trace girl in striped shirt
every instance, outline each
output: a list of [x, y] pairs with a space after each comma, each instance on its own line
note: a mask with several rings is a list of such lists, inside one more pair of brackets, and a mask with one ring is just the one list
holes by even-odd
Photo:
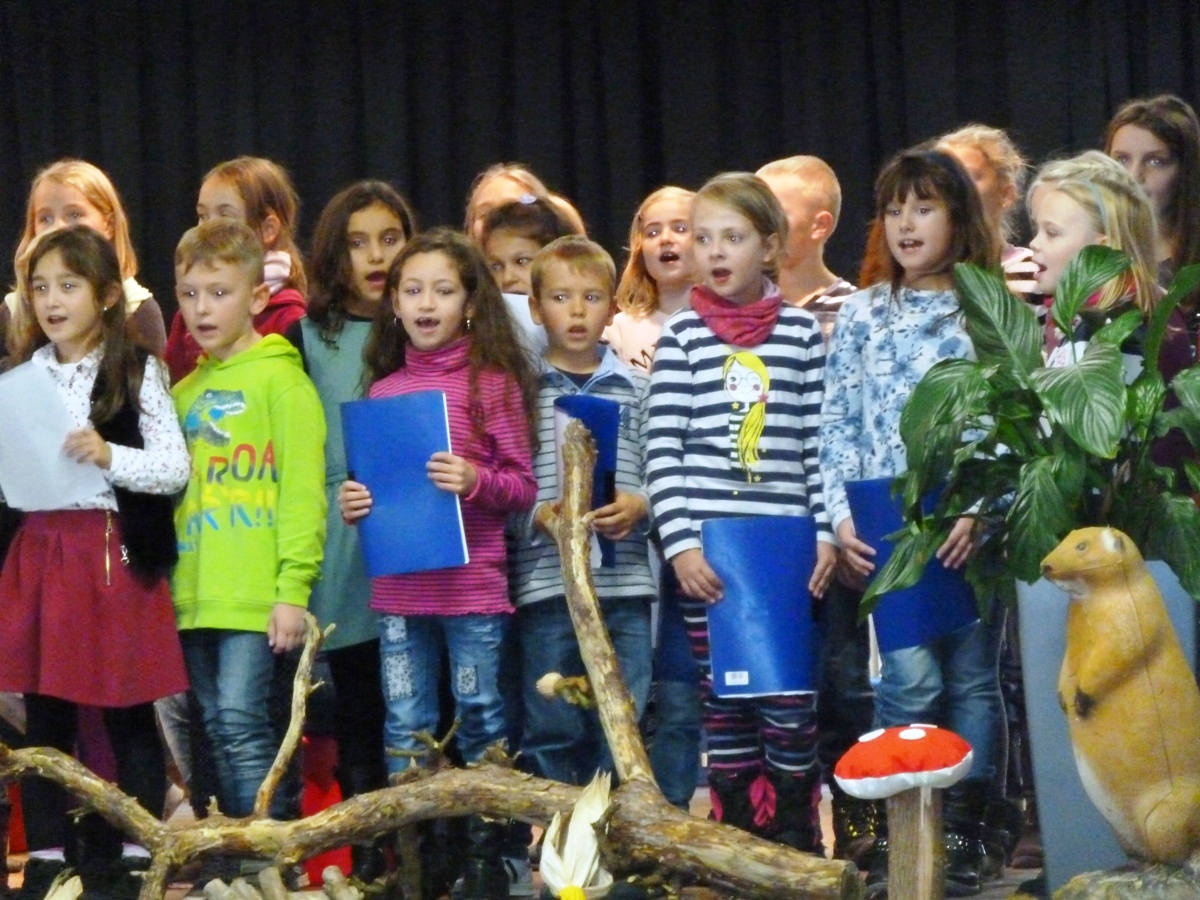
[[649, 405], [648, 484], [664, 551], [678, 579], [693, 653], [704, 674], [702, 697], [710, 751], [709, 782], [718, 819], [806, 851], [821, 848], [816, 809], [819, 787], [814, 693], [720, 700], [712, 692], [706, 605], [721, 601], [723, 585], [700, 550], [700, 524], [705, 518], [773, 515], [814, 516], [818, 533], [818, 561], [808, 586], [817, 597], [824, 593], [837, 559], [823, 503], [817, 444], [824, 359], [822, 335], [812, 314], [783, 303], [779, 289], [771, 280], [787, 236], [787, 218], [764, 181], [747, 173], [730, 173], [713, 178], [696, 196], [690, 215], [698, 285], [691, 291], [690, 305], [666, 321], [654, 357]]

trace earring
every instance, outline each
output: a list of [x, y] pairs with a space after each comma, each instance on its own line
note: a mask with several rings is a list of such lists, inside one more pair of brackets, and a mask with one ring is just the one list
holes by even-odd
[[465, 319], [465, 330], [470, 332], [471, 328], [471, 319], [468, 315]]

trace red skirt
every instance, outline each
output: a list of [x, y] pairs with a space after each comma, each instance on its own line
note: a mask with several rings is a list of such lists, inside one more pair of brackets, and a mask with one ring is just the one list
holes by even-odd
[[[140, 575], [123, 562], [117, 515], [99, 509], [26, 513], [0, 573], [0, 691], [42, 694], [81, 704], [103, 707], [122, 707], [149, 702], [187, 689], [187, 680], [167, 579]], [[114, 532], [105, 539], [109, 514]]]

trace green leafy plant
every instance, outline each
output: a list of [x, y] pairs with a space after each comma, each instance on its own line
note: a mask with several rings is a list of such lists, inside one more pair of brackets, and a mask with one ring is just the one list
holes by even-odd
[[[1170, 385], [1181, 404], [1165, 411], [1167, 389], [1157, 367], [1170, 313], [1200, 285], [1200, 265], [1184, 267], [1148, 321], [1135, 309], [1108, 316], [1077, 360], [1062, 368], [1046, 368], [1042, 355], [1042, 328], [1030, 306], [1012, 294], [998, 273], [959, 263], [954, 272], [965, 325], [974, 345], [977, 360], [945, 360], [933, 366], [915, 389], [902, 414], [900, 426], [910, 465], [895, 487], [903, 492], [905, 528], [894, 536], [896, 549], [863, 598], [864, 615], [888, 591], [912, 585], [960, 515], [975, 516], [982, 544], [965, 569], [985, 615], [994, 601], [1010, 601], [1016, 578], [1030, 583], [1040, 577], [1040, 561], [1074, 528], [1108, 524], [1130, 535], [1146, 557], [1166, 560], [1191, 595], [1200, 598], [1200, 513], [1189, 492], [1200, 492], [1200, 463], [1186, 462], [1186, 480], [1151, 460], [1151, 445], [1173, 428], [1182, 430], [1194, 448], [1200, 447], [1200, 368], [1192, 367], [1176, 375]], [[1078, 315], [1089, 315], [1087, 301], [1103, 284], [1129, 270], [1126, 255], [1105, 246], [1085, 247], [1063, 274], [1050, 314], [1063, 333], [1071, 334]], [[1143, 368], [1128, 385], [1121, 345], [1141, 329]], [[923, 499], [936, 496], [931, 510]]]

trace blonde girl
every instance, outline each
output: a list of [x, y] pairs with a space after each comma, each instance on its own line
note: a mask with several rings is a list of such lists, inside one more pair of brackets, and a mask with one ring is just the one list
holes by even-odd
[[545, 184], [525, 165], [518, 163], [498, 163], [478, 174], [472, 183], [468, 194], [463, 227], [463, 231], [479, 243], [482, 239], [483, 222], [489, 212], [507, 203], [521, 200], [526, 197], [535, 198], [551, 202], [551, 196]]
[[[284, 333], [305, 314], [307, 285], [304, 262], [295, 240], [299, 219], [299, 198], [285, 169], [275, 162], [264, 158], [244, 156], [218, 164], [204, 176], [195, 207], [199, 223], [214, 218], [232, 218], [247, 223], [259, 237], [265, 250], [265, 280], [271, 292], [267, 307], [253, 319], [258, 334]], [[201, 350], [188, 332], [181, 316], [177, 314], [173, 320], [164, 355], [174, 383], [193, 370]]]
[[643, 199], [632, 221], [629, 234], [629, 255], [616, 292], [616, 300], [619, 310], [603, 337], [626, 364], [645, 372], [649, 371], [662, 325], [673, 313], [687, 305], [691, 289], [695, 282], [690, 221], [690, 210], [694, 192], [675, 186], [664, 186]]
[[946, 134], [936, 140], [936, 148], [954, 155], [965, 169], [979, 192], [985, 215], [1002, 246], [1001, 265], [1011, 290], [1020, 294], [1031, 294], [1034, 290], [1032, 278], [1036, 268], [1030, 261], [1030, 249], [1012, 245], [1017, 210], [1028, 168], [1028, 162], [1004, 130], [974, 122]]
[[[23, 231], [15, 254], [14, 271], [24, 272], [29, 252], [35, 239], [49, 230], [79, 224], [88, 225], [112, 242], [118, 258], [130, 329], [135, 340], [155, 354], [162, 354], [166, 337], [162, 310], [149, 291], [137, 282], [138, 263], [130, 232], [130, 224], [115, 186], [103, 171], [91, 163], [76, 159], [63, 159], [40, 171], [33, 180], [27, 206]], [[20, 316], [22, 308], [20, 290], [15, 290], [6, 296], [4, 306], [0, 310], [0, 335], [5, 334], [7, 322]]]
[[712, 692], [707, 605], [722, 600], [723, 585], [702, 553], [698, 530], [703, 519], [730, 516], [813, 516], [818, 531], [817, 562], [808, 587], [818, 596], [824, 593], [837, 560], [822, 497], [816, 438], [824, 354], [822, 335], [812, 314], [786, 304], [772, 277], [787, 241], [787, 219], [766, 183], [750, 173], [726, 173], [711, 180], [694, 196], [690, 221], [698, 284], [690, 291], [690, 308], [675, 313], [664, 325], [655, 353], [650, 393], [647, 480], [665, 554], [678, 581], [677, 597], [701, 676], [703, 718], [710, 749], [709, 785], [718, 819], [805, 851], [819, 850], [822, 838], [815, 813], [819, 787], [815, 693], [723, 700]]

